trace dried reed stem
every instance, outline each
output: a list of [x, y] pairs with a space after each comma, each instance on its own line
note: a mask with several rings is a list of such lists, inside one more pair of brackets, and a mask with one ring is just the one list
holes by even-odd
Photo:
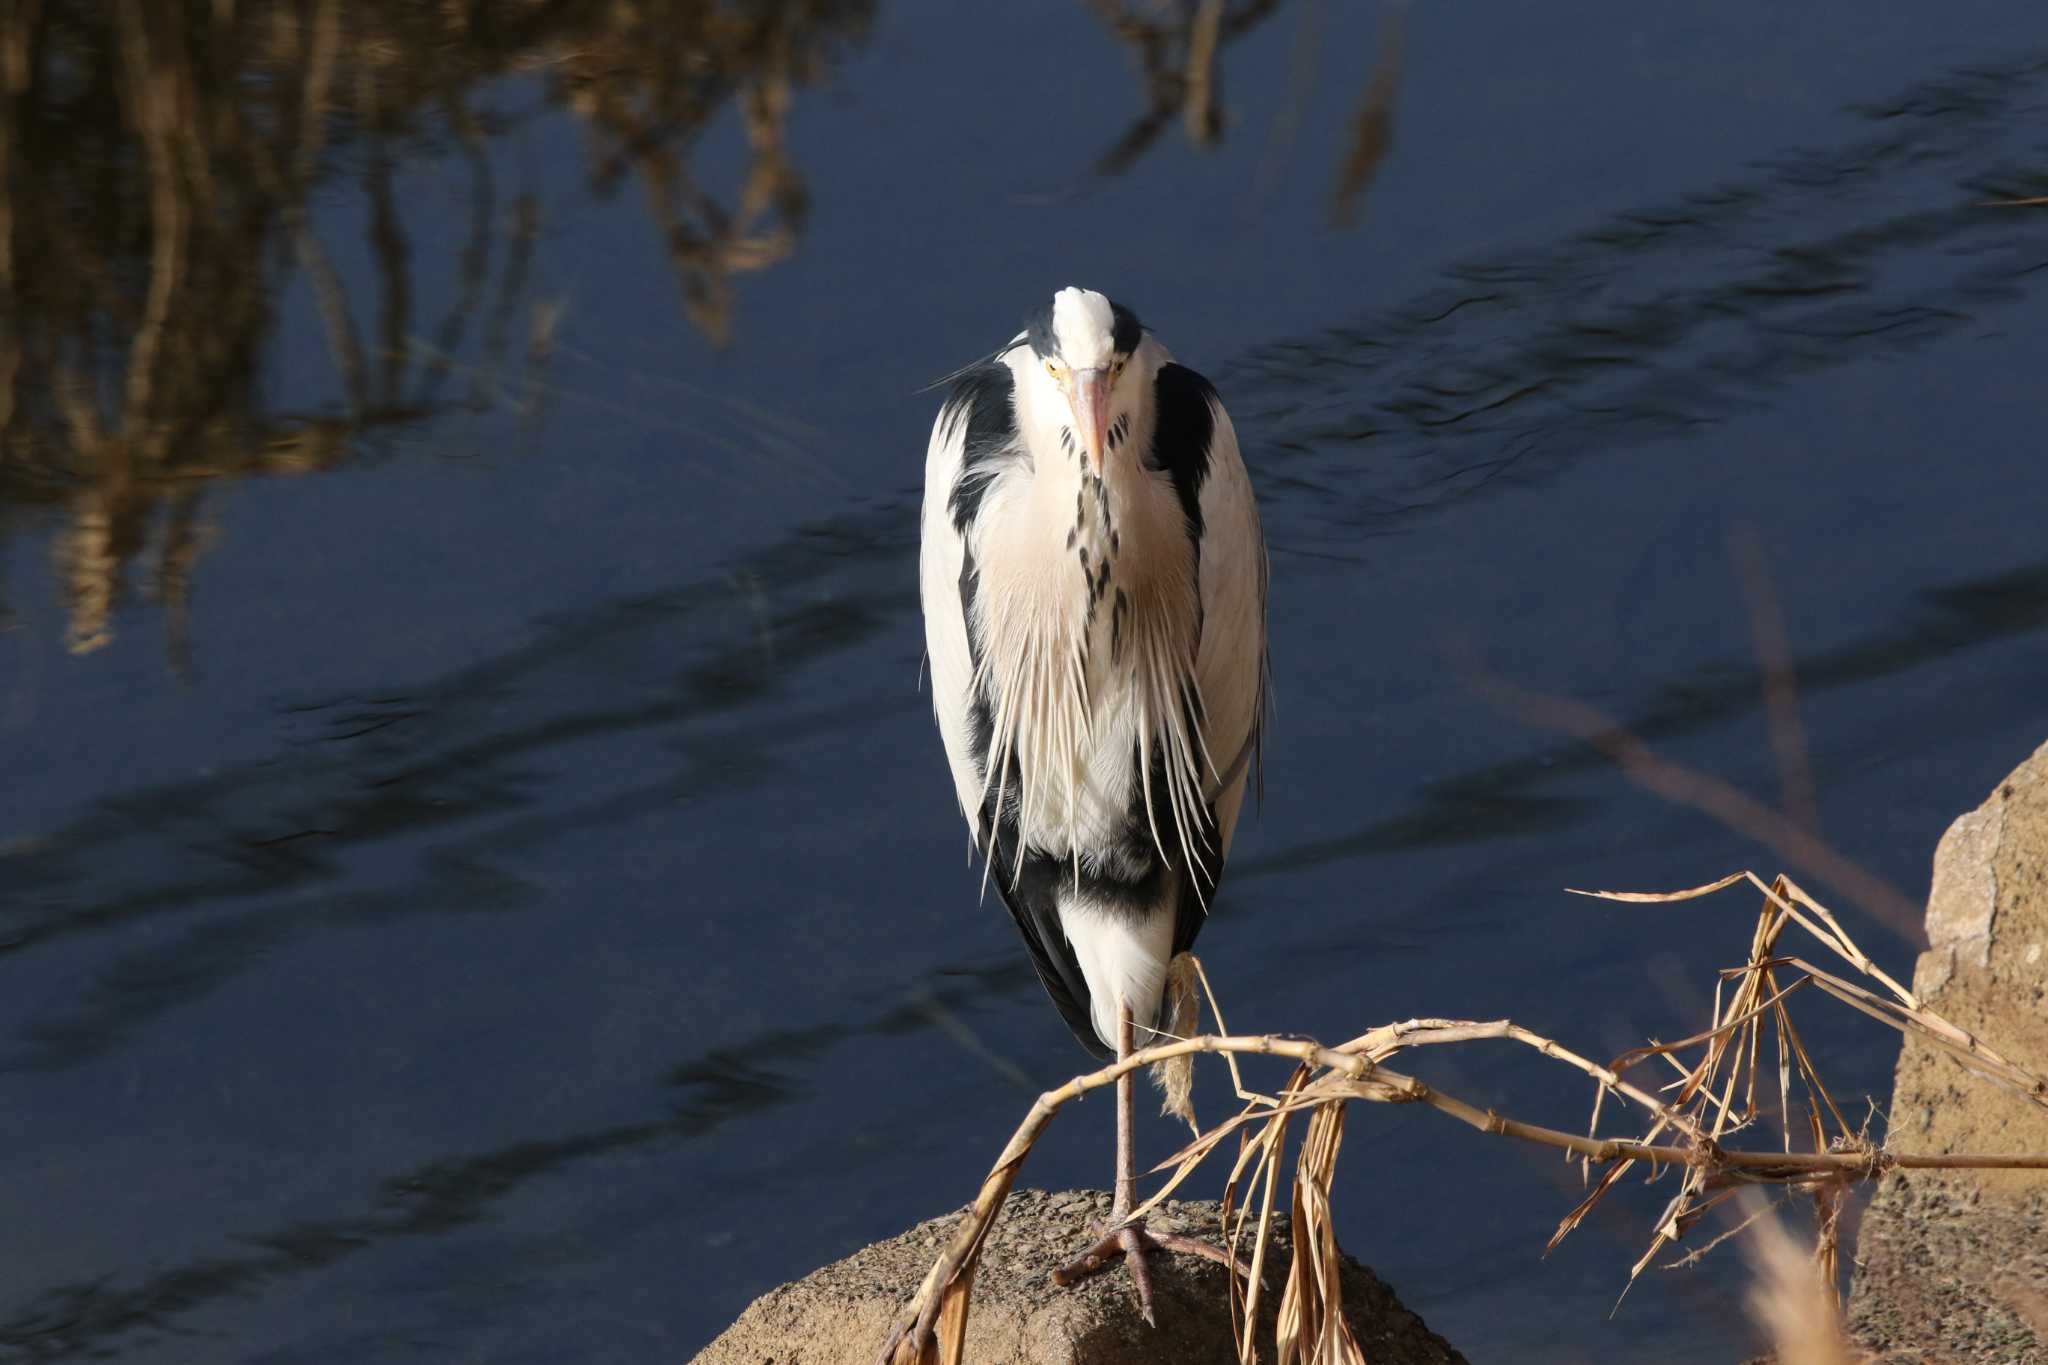
[[[1295, 1036], [1211, 1034], [1153, 1045], [1039, 1096], [996, 1161], [977, 1196], [876, 1356], [877, 1365], [953, 1364], [964, 1352], [968, 1299], [981, 1248], [1030, 1148], [1062, 1107], [1143, 1067], [1197, 1055], [1277, 1057], [1297, 1063], [1290, 1081], [1273, 1096], [1248, 1090], [1231, 1062], [1242, 1111], [1204, 1131], [1154, 1170], [1171, 1170], [1162, 1189], [1124, 1214], [1121, 1226], [1135, 1225], [1234, 1133], [1239, 1142], [1222, 1203], [1228, 1254], [1235, 1257], [1254, 1212], [1237, 1194], [1248, 1175], [1259, 1196], [1248, 1282], [1229, 1279], [1239, 1358], [1253, 1360], [1264, 1265], [1288, 1123], [1301, 1111], [1312, 1113], [1292, 1186], [1293, 1257], [1277, 1320], [1279, 1359], [1286, 1365], [1361, 1365], [1363, 1356], [1340, 1311], [1339, 1262], [1330, 1199], [1345, 1104], [1352, 1100], [1423, 1105], [1482, 1132], [1559, 1150], [1605, 1168], [1591, 1192], [1557, 1227], [1552, 1246], [1578, 1224], [1634, 1163], [1676, 1168], [1684, 1174], [1631, 1278], [1708, 1211], [1747, 1187], [1775, 1183], [1811, 1193], [1818, 1220], [1813, 1262], [1822, 1283], [1832, 1286], [1843, 1190], [1896, 1169], [2048, 1169], [2048, 1153], [1936, 1154], [1891, 1151], [1850, 1130], [1790, 1019], [1786, 1001], [1808, 985], [1889, 1026], [1928, 1039], [1970, 1071], [2048, 1108], [2048, 1081], [1931, 1011], [1863, 954], [1832, 913], [1783, 875], [1768, 883], [1746, 871], [1707, 885], [1669, 893], [1580, 893], [1636, 903], [1674, 902], [1705, 896], [1745, 881], [1763, 894], [1746, 964], [1721, 974], [1733, 992], [1717, 987], [1711, 1025], [1677, 1042], [1633, 1049], [1605, 1067], [1508, 1020], [1413, 1019], [1376, 1028], [1334, 1048]], [[1514, 1041], [1591, 1078], [1597, 1086], [1593, 1122], [1584, 1136], [1525, 1122], [1485, 1109], [1383, 1063], [1404, 1048], [1488, 1040]], [[1735, 1150], [1723, 1142], [1754, 1122], [1764, 1028], [1775, 1032], [1782, 1151]], [[1778, 948], [1784, 930], [1795, 925], [1885, 990], [1881, 995]], [[1639, 1139], [1597, 1136], [1600, 1101], [1610, 1094], [1645, 1110], [1650, 1124]], [[1677, 1099], [1668, 1103], [1626, 1078], [1628, 1069], [1658, 1057], [1678, 1070]], [[1806, 1090], [1805, 1131], [1813, 1150], [1791, 1151], [1794, 1079]], [[1701, 1057], [1688, 1067], [1677, 1054], [1696, 1048]], [[1668, 1129], [1679, 1141], [1656, 1141]]]
[[[1040, 1095], [1001, 1153], [948, 1245], [935, 1262], [877, 1358], [878, 1365], [906, 1365], [938, 1357], [928, 1356], [931, 1329], [948, 1301], [963, 1288], [996, 1216], [1035, 1140], [1064, 1105], [1145, 1066], [1187, 1055], [1224, 1054], [1288, 1057], [1326, 1073], [1266, 1116], [1275, 1117], [1349, 1098], [1391, 1103], [1420, 1103], [1485, 1132], [1575, 1153], [1600, 1162], [1636, 1161], [1701, 1169], [1728, 1180], [1746, 1183], [1786, 1183], [1824, 1174], [1865, 1181], [1894, 1168], [2048, 1169], [2048, 1154], [1921, 1154], [1884, 1151], [1786, 1153], [1729, 1151], [1706, 1139], [1678, 1147], [1617, 1139], [1594, 1139], [1508, 1118], [1460, 1099], [1411, 1076], [1380, 1066], [1359, 1052], [1289, 1037], [1208, 1035], [1147, 1048]], [[1475, 1038], [1509, 1036], [1507, 1021], [1414, 1021], [1386, 1027], [1399, 1033], [1426, 1022]], [[1131, 1216], [1140, 1217], [1155, 1201], [1148, 1201]], [[1529, 1034], [1533, 1046], [1551, 1041]], [[1204, 1156], [1214, 1144], [1199, 1144]]]

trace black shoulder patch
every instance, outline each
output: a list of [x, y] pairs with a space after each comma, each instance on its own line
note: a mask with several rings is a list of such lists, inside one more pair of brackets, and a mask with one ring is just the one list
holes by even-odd
[[1134, 352], [1142, 340], [1143, 327], [1137, 316], [1129, 309], [1113, 301], [1111, 305], [1113, 317], [1113, 345], [1118, 354], [1127, 356]]
[[1155, 382], [1156, 417], [1151, 450], [1146, 461], [1147, 467], [1167, 474], [1175, 487], [1192, 538], [1198, 547], [1204, 530], [1199, 496], [1208, 472], [1215, 423], [1212, 405], [1216, 398], [1214, 387], [1196, 371], [1170, 362], [1159, 370]]
[[980, 502], [995, 471], [997, 460], [1015, 444], [1016, 430], [1013, 397], [1014, 379], [1008, 366], [998, 361], [973, 367], [956, 378], [942, 411], [942, 416], [965, 423], [961, 468], [948, 502], [953, 522], [963, 535], [978, 513]]
[[1041, 360], [1057, 356], [1057, 345], [1053, 333], [1053, 302], [1049, 300], [1037, 308], [1025, 319], [1024, 328], [1027, 342]]

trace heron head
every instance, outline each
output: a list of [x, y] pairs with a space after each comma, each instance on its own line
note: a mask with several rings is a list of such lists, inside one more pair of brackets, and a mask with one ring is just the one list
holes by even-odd
[[1060, 290], [1027, 328], [1027, 339], [1049, 380], [1057, 386], [1072, 416], [1073, 428], [1095, 478], [1102, 478], [1107, 440], [1120, 380], [1130, 358], [1142, 340], [1142, 327], [1135, 315], [1098, 292], [1071, 287]]

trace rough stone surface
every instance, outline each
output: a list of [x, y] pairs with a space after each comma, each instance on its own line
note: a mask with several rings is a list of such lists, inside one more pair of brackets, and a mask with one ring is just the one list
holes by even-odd
[[[1120, 1267], [1064, 1290], [1051, 1284], [1049, 1273], [1086, 1243], [1084, 1224], [1109, 1212], [1107, 1194], [1015, 1190], [989, 1237], [973, 1293], [965, 1358], [976, 1365], [1119, 1365], [1166, 1361], [1179, 1365], [1234, 1365], [1223, 1267], [1189, 1256], [1157, 1256], [1153, 1263], [1158, 1329], [1148, 1328], [1137, 1315], [1128, 1274]], [[936, 1218], [762, 1296], [696, 1359], [700, 1365], [867, 1365], [957, 1224], [958, 1214]], [[1399, 1302], [1368, 1268], [1348, 1258], [1343, 1285], [1347, 1319], [1373, 1365], [1448, 1365], [1464, 1358]], [[1219, 1212], [1215, 1203], [1167, 1203], [1153, 1222], [1158, 1229], [1216, 1237]], [[1285, 1237], [1274, 1239], [1279, 1261], [1266, 1269], [1267, 1301], [1276, 1301], [1286, 1273]], [[1270, 1320], [1261, 1338], [1271, 1358]]]
[[[1915, 1172], [1886, 1177], [1862, 1224], [1852, 1285], [1849, 1328], [1856, 1339], [1890, 1365], [1950, 1362], [2048, 1363], [2048, 1172]], [[1980, 808], [1956, 821], [1937, 848], [1927, 918], [1930, 946], [1916, 965], [1914, 989], [1934, 1009], [2022, 1065], [2048, 1071], [2048, 744], [2006, 778]], [[1898, 1065], [1888, 1141], [1904, 1151], [2048, 1152], [2048, 1112], [1970, 1075], [1928, 1045], [1908, 1040]]]

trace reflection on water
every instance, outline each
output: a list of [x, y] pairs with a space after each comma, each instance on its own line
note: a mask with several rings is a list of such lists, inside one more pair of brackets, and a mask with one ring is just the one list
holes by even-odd
[[[682, 285], [686, 311], [696, 324], [717, 338], [727, 335], [733, 306], [732, 277], [779, 262], [792, 251], [805, 214], [805, 190], [784, 146], [787, 122], [795, 91], [824, 79], [843, 46], [864, 36], [875, 0], [775, 0], [730, 6], [687, 0], [642, 0], [638, 3], [579, 5], [577, 22], [550, 36], [553, 79], [569, 107], [589, 121], [595, 135], [593, 181], [600, 190], [610, 189], [629, 169], [637, 175]], [[746, 173], [726, 203], [700, 186], [691, 175], [689, 152], [714, 119], [729, 107], [737, 113], [751, 158]], [[498, 7], [479, 0], [472, 8], [485, 15]]]
[[[686, 317], [713, 340], [730, 332], [737, 276], [769, 267], [794, 252], [808, 201], [786, 137], [796, 93], [823, 82], [872, 24], [874, 0], [769, 0], [732, 6], [661, 0], [553, 4], [284, 2], [225, 6], [206, 0], [130, 0], [110, 6], [10, 6], [0, 18], [7, 98], [0, 105], [0, 307], [13, 323], [0, 338], [0, 501], [57, 508], [66, 526], [55, 547], [74, 654], [107, 645], [135, 573], [168, 614], [173, 662], [182, 665], [193, 567], [218, 534], [205, 495], [219, 480], [327, 471], [455, 409], [490, 407], [536, 422], [554, 391], [544, 381], [562, 304], [533, 288], [544, 189], [517, 143], [535, 118], [514, 93], [537, 88], [543, 106], [572, 111], [588, 134], [588, 187], [600, 197], [634, 185], [674, 268]], [[1109, 34], [1134, 52], [1145, 109], [1097, 164], [1102, 176], [1127, 171], [1176, 120], [1205, 149], [1223, 135], [1223, 54], [1280, 8], [1278, 0], [1159, 4], [1086, 0]], [[1391, 24], [1340, 165], [1333, 212], [1347, 219], [1388, 147], [1398, 34]], [[282, 300], [301, 287], [314, 298], [327, 370], [282, 384], [264, 371]], [[469, 206], [458, 233], [405, 212], [400, 166], [449, 160]], [[692, 163], [716, 124], [729, 116], [746, 147], [736, 184], [707, 188]], [[1298, 132], [1298, 102], [1276, 122], [1268, 162], [1277, 165]], [[455, 281], [445, 307], [427, 316], [420, 279]], [[356, 199], [360, 214], [313, 214], [315, 194]], [[1303, 62], [1314, 55], [1321, 5], [1303, 7]], [[361, 241], [338, 240], [333, 220], [360, 221]], [[352, 278], [340, 259], [363, 260], [374, 278]], [[1297, 71], [1297, 98], [1316, 81], [1310, 62]]]
[[1115, 175], [1133, 166], [1177, 118], [1196, 147], [1214, 146], [1226, 126], [1223, 106], [1221, 56], [1226, 46], [1255, 28], [1278, 9], [1278, 0], [1246, 0], [1233, 6], [1224, 0], [1185, 0], [1168, 6], [1145, 0], [1087, 0], [1090, 7], [1118, 40], [1130, 47], [1138, 62], [1146, 108], [1096, 163], [1097, 174]]
[[[1137, 165], [1177, 121], [1193, 147], [1211, 151], [1222, 141], [1232, 121], [1224, 96], [1225, 57], [1231, 44], [1249, 35], [1282, 8], [1278, 0], [1173, 0], [1084, 0], [1088, 7], [1136, 60], [1144, 108], [1093, 164], [1097, 178], [1115, 177]], [[1342, 79], [1361, 90], [1338, 164], [1329, 217], [1336, 226], [1351, 226], [1363, 195], [1391, 147], [1394, 103], [1400, 76], [1402, 0], [1388, 0], [1379, 42], [1369, 68], [1348, 63]], [[1303, 112], [1318, 85], [1323, 63], [1322, 39], [1329, 0], [1307, 0], [1299, 5], [1284, 101], [1272, 118], [1247, 204], [1251, 209], [1272, 194], [1302, 133]], [[1050, 197], [1078, 193], [1084, 186], [1076, 184]]]
[[[203, 497], [217, 480], [332, 469], [387, 433], [462, 403], [535, 411], [534, 376], [549, 356], [555, 305], [528, 290], [541, 200], [529, 182], [504, 201], [489, 143], [521, 129], [532, 115], [507, 104], [501, 76], [534, 75], [546, 103], [573, 111], [589, 131], [590, 184], [600, 193], [636, 180], [678, 275], [686, 314], [713, 336], [729, 325], [733, 277], [786, 256], [802, 223], [804, 191], [783, 144], [794, 91], [821, 78], [839, 47], [862, 36], [873, 4], [799, 0], [727, 6], [656, 0], [560, 5], [357, 3], [241, 4], [133, 0], [102, 6], [8, 6], [0, 20], [6, 98], [0, 104], [0, 339], [0, 498], [59, 507], [67, 525], [56, 546], [74, 653], [104, 646], [136, 561], [148, 563], [147, 591], [167, 605], [177, 652], [193, 566], [212, 536]], [[315, 296], [329, 369], [322, 392], [278, 397], [263, 364], [282, 298], [301, 283]], [[408, 222], [396, 184], [399, 161], [448, 156], [461, 164], [471, 211], [461, 233]], [[743, 124], [748, 160], [737, 187], [714, 192], [692, 174], [691, 155], [711, 124], [730, 109]], [[362, 197], [362, 242], [338, 244], [313, 220], [309, 199], [332, 186]], [[439, 317], [420, 316], [414, 276], [455, 279], [452, 299]], [[335, 258], [358, 251], [373, 265], [374, 290], [346, 285]], [[451, 394], [447, 382], [459, 354], [489, 391]]]

